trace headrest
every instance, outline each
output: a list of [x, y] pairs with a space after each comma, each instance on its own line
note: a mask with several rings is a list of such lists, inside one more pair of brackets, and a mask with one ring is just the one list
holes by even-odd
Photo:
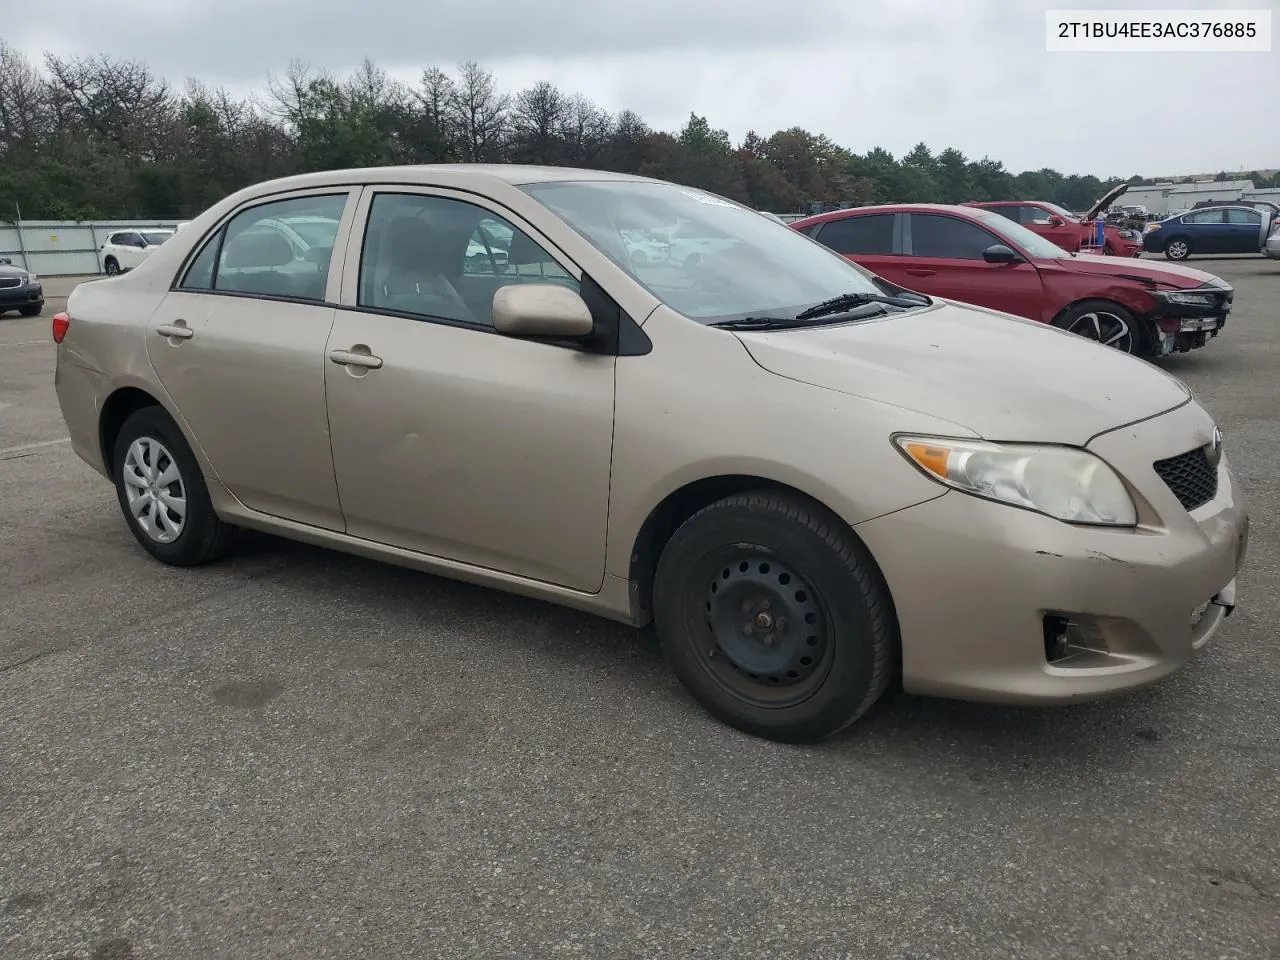
[[284, 236], [274, 231], [266, 232], [243, 232], [232, 239], [224, 256], [225, 267], [238, 269], [249, 268], [277, 267], [289, 264], [294, 260], [293, 248]]

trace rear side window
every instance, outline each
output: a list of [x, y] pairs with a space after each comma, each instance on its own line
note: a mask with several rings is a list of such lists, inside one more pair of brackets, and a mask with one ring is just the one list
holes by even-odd
[[911, 251], [914, 256], [950, 259], [983, 260], [983, 250], [1002, 241], [970, 221], [955, 217], [933, 214], [911, 214]]
[[179, 289], [194, 291], [213, 291], [306, 300], [323, 301], [332, 255], [348, 193], [293, 198], [257, 205], [239, 213], [208, 240], [183, 277]]
[[877, 214], [875, 215], [851, 216], [823, 223], [816, 236], [818, 241], [836, 252], [847, 255], [892, 255], [894, 214]]
[[1257, 211], [1233, 208], [1226, 211], [1228, 223], [1239, 224], [1259, 225], [1261, 222], [1261, 213]]

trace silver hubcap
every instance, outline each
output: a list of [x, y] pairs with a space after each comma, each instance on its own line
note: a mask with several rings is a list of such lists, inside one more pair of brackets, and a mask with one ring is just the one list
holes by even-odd
[[1095, 311], [1083, 314], [1075, 319], [1067, 329], [1072, 332], [1097, 342], [1103, 345], [1113, 347], [1131, 353], [1133, 346], [1132, 334], [1128, 324], [1124, 319], [1112, 313]]
[[1175, 258], [1181, 258], [1185, 256], [1187, 252], [1187, 247], [1185, 243], [1181, 241], [1175, 241], [1169, 245], [1168, 252]]
[[134, 520], [147, 535], [159, 543], [173, 543], [184, 530], [187, 507], [185, 483], [171, 454], [163, 444], [151, 437], [140, 437], [131, 444], [124, 459], [122, 477], [129, 510]]

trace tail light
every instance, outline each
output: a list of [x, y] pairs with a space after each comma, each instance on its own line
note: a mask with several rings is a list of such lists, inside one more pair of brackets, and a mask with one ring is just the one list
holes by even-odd
[[65, 312], [59, 312], [52, 317], [52, 336], [55, 343], [61, 345], [69, 329], [70, 321], [69, 315]]

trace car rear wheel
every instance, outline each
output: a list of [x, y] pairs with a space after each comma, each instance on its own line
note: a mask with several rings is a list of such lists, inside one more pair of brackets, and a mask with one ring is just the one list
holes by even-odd
[[1191, 251], [1189, 241], [1183, 238], [1174, 238], [1167, 243], [1164, 251], [1167, 258], [1171, 260], [1184, 260], [1190, 255]]
[[192, 451], [172, 419], [160, 407], [152, 406], [133, 413], [123, 424], [114, 446], [112, 463], [119, 503], [129, 528], [142, 546], [156, 559], [174, 566], [194, 566], [218, 558], [230, 544], [235, 529], [219, 519], [213, 509], [206, 484]]
[[731, 496], [705, 507], [681, 525], [663, 549], [654, 581], [654, 618], [664, 651], [686, 689], [713, 717], [750, 734], [786, 742], [814, 741], [837, 733], [855, 722], [884, 693], [896, 665], [897, 627], [888, 592], [868, 552], [840, 520], [807, 500], [777, 493], [763, 492]]
[[118, 261], [113, 257], [108, 256], [104, 261], [104, 267], [105, 273], [109, 276], [114, 276], [120, 274], [121, 270]]
[[1142, 355], [1146, 353], [1149, 340], [1136, 317], [1129, 311], [1118, 304], [1106, 301], [1085, 301], [1070, 308], [1054, 321], [1055, 326], [1099, 343], [1131, 354]]

